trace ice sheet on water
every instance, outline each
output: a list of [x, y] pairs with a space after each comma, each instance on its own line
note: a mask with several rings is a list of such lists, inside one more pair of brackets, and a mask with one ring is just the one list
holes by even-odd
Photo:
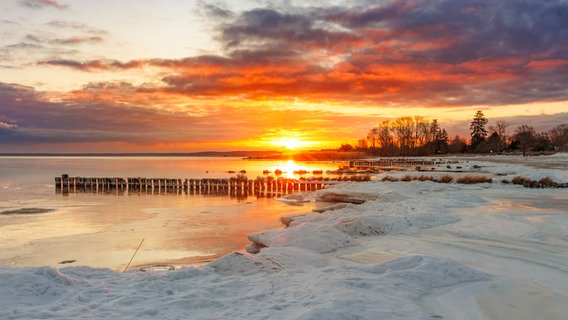
[[288, 204], [295, 205], [300, 205], [304, 203], [310, 202], [312, 200], [309, 194], [307, 193], [294, 193], [292, 194], [284, 195], [284, 196], [277, 198], [277, 200]]

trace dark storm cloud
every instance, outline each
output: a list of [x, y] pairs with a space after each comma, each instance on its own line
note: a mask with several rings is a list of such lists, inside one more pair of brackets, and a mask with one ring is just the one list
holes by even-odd
[[284, 13], [269, 9], [258, 9], [243, 13], [235, 22], [223, 26], [222, 33], [226, 44], [270, 41], [278, 41], [283, 46], [292, 44], [308, 46], [313, 43], [322, 48], [328, 48], [343, 42], [353, 43], [363, 40], [367, 41], [366, 46], [379, 45], [384, 41], [396, 40], [410, 44], [449, 39], [453, 40], [451, 44], [438, 50], [428, 50], [421, 52], [411, 47], [403, 48], [404, 58], [413, 59], [423, 57], [446, 63], [457, 63], [468, 60], [514, 54], [533, 54], [541, 51], [554, 53], [566, 58], [568, 34], [568, 4], [564, 1], [475, 1], [423, 0], [421, 1], [390, 1], [374, 7], [355, 7], [345, 8], [337, 7], [326, 9], [314, 8], [291, 13]]
[[217, 38], [225, 49], [224, 56], [201, 56], [175, 60], [155, 59], [125, 62], [111, 61], [97, 61], [45, 60], [42, 64], [66, 66], [85, 71], [130, 69], [150, 65], [168, 69], [171, 74], [161, 77], [168, 91], [193, 95], [245, 96], [251, 98], [268, 95], [319, 100], [365, 101], [379, 105], [446, 106], [517, 104], [541, 101], [559, 101], [568, 99], [568, 89], [561, 84], [568, 82], [568, 3], [564, 1], [544, 1], [528, 0], [506, 1], [472, 0], [461, 1], [445, 0], [390, 1], [340, 6], [277, 9], [273, 7], [259, 8], [239, 13], [212, 6], [205, 6], [206, 11], [217, 24]]
[[235, 21], [221, 25], [220, 38], [228, 51], [241, 48], [265, 50], [269, 49], [309, 51], [317, 49], [330, 49], [360, 40], [360, 36], [348, 31], [332, 29], [328, 21], [318, 16], [318, 10], [311, 12], [281, 12], [274, 9], [257, 9], [242, 13]]
[[[0, 128], [0, 144], [13, 145], [44, 142], [57, 143], [80, 142], [145, 141], [149, 137], [139, 131], [141, 125], [150, 130], [155, 128], [150, 119], [159, 119], [153, 111], [136, 108], [131, 109], [125, 120], [125, 110], [113, 104], [107, 104], [94, 102], [86, 104], [77, 104], [65, 102], [54, 103], [48, 102], [46, 98], [32, 88], [23, 86], [0, 83], [0, 123], [5, 123]], [[147, 123], [137, 122], [135, 126], [133, 124], [138, 117], [148, 119]]]

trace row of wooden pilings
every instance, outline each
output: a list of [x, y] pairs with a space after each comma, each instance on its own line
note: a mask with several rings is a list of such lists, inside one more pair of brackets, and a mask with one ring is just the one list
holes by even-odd
[[323, 178], [311, 179], [296, 179], [265, 177], [259, 177], [255, 180], [251, 180], [244, 177], [236, 177], [220, 179], [196, 179], [146, 178], [136, 177], [122, 178], [116, 177], [108, 178], [86, 177], [71, 177], [64, 175], [55, 178], [56, 192], [67, 193], [108, 191], [106, 192], [118, 191], [116, 192], [172, 193], [189, 192], [199, 194], [224, 194], [232, 191], [244, 193], [272, 192], [287, 193], [294, 191], [315, 191], [337, 182]]

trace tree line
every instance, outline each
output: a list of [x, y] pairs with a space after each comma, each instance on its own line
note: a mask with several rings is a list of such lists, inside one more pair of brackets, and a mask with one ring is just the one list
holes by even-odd
[[510, 125], [505, 121], [498, 121], [493, 125], [487, 126], [489, 122], [482, 111], [477, 111], [470, 123], [470, 137], [469, 142], [457, 135], [450, 139], [446, 130], [439, 125], [437, 118], [430, 121], [421, 116], [405, 116], [390, 120], [385, 120], [375, 127], [370, 129], [366, 137], [357, 148], [347, 144], [342, 145], [338, 150], [343, 151], [359, 150], [368, 152], [376, 156], [417, 156], [454, 153], [496, 153], [522, 151], [525, 156], [531, 151], [538, 152], [556, 151], [568, 144], [568, 123], [561, 124], [549, 130], [538, 132], [531, 125], [525, 124], [519, 125], [510, 132]]

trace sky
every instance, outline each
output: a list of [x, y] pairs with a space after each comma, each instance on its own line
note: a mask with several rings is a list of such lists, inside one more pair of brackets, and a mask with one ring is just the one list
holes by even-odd
[[385, 120], [418, 115], [428, 120], [437, 119], [450, 135], [468, 136], [469, 125], [476, 111], [481, 109], [491, 125], [500, 119], [509, 122], [511, 131], [520, 124], [531, 124], [538, 132], [568, 121], [568, 0], [517, 0], [513, 1], [471, 0], [280, 1], [260, 0], [13, 0], [0, 3], [0, 153], [19, 152], [174, 152], [278, 149], [286, 146], [310, 149], [335, 148], [344, 143], [356, 144], [373, 127]]

